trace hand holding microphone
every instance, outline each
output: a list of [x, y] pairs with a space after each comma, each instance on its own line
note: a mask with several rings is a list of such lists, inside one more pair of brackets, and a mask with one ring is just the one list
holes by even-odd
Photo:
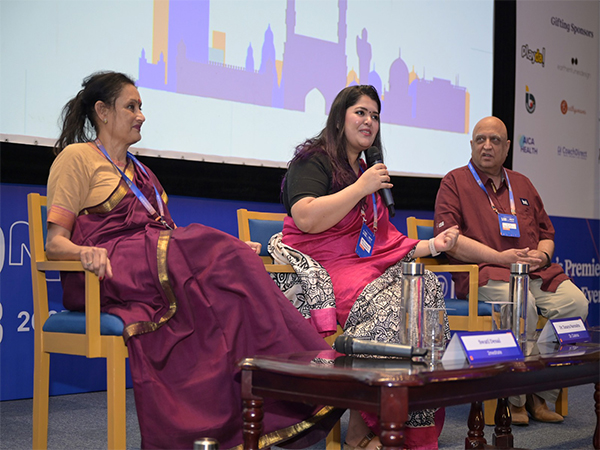
[[[365, 151], [366, 162], [368, 167], [371, 167], [379, 163], [383, 163], [382, 155], [380, 151], [377, 147], [373, 146]], [[388, 209], [390, 217], [394, 217], [395, 213], [395, 206], [394, 201], [391, 190], [388, 188], [384, 188], [379, 190], [381, 196], [384, 203]]]

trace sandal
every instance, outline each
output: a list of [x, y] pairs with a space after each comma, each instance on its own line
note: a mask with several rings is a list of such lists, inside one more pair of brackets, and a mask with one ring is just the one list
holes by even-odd
[[[369, 432], [356, 446], [352, 446], [345, 442], [344, 443], [343, 450], [356, 450], [365, 449], [370, 442], [376, 437], [375, 433], [371, 432]], [[380, 450], [382, 449], [382, 445], [381, 445], [376, 448], [376, 450]]]

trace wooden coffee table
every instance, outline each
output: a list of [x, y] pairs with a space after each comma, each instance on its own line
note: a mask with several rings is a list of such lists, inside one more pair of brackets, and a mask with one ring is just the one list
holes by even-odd
[[594, 448], [600, 449], [600, 345], [591, 343], [569, 347], [558, 353], [530, 356], [523, 361], [504, 362], [475, 367], [446, 368], [440, 363], [434, 364], [404, 360], [349, 357], [333, 351], [300, 353], [296, 354], [247, 358], [240, 362], [242, 373], [243, 424], [244, 448], [251, 450], [258, 449], [258, 441], [262, 428], [262, 398], [267, 397], [316, 405], [329, 405], [341, 408], [348, 408], [378, 414], [381, 427], [380, 439], [385, 449], [401, 449], [404, 436], [404, 424], [410, 411], [472, 403], [468, 424], [469, 431], [465, 441], [465, 448], [483, 448], [486, 443], [483, 432], [484, 424], [481, 401], [499, 398], [493, 444], [499, 448], [511, 448], [513, 443], [506, 397], [590, 383], [595, 383], [595, 409], [597, 420], [593, 441]]

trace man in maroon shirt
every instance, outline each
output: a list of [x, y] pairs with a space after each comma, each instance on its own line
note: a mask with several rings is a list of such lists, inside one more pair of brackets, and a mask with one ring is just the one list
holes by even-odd
[[[510, 265], [516, 262], [530, 264], [530, 273], [527, 315], [527, 330], [535, 330], [538, 315], [536, 307], [549, 319], [580, 317], [585, 321], [588, 311], [588, 299], [569, 279], [560, 265], [551, 263], [554, 247], [554, 228], [544, 208], [542, 200], [529, 179], [521, 174], [503, 167], [510, 145], [504, 123], [496, 117], [486, 117], [475, 125], [471, 142], [472, 155], [469, 165], [451, 171], [442, 180], [435, 204], [434, 231], [435, 235], [454, 225], [458, 225], [460, 232], [456, 245], [447, 255], [453, 264], [474, 263], [479, 264], [479, 299], [485, 301], [507, 301], [509, 296]], [[559, 422], [564, 418], [547, 407], [546, 400], [555, 402], [559, 390], [509, 398], [513, 425], [528, 425], [528, 411], [536, 421]], [[467, 274], [453, 274], [458, 298], [466, 298], [468, 290]]]

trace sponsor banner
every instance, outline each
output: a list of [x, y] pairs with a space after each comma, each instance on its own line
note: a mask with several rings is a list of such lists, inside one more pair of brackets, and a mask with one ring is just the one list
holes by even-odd
[[600, 325], [600, 220], [584, 219], [550, 216], [555, 230], [555, 252], [551, 261], [560, 265], [564, 271], [586, 296], [589, 303], [589, 312], [586, 322], [587, 327]]
[[597, 181], [600, 177], [600, 161], [598, 117], [599, 79], [598, 70], [600, 6], [598, 2], [577, 1], [577, 7], [573, 7], [573, 1], [543, 1], [517, 1], [517, 15], [514, 136], [510, 137], [513, 143], [513, 168], [529, 177], [540, 194], [550, 215], [571, 217], [600, 218], [600, 195]]

